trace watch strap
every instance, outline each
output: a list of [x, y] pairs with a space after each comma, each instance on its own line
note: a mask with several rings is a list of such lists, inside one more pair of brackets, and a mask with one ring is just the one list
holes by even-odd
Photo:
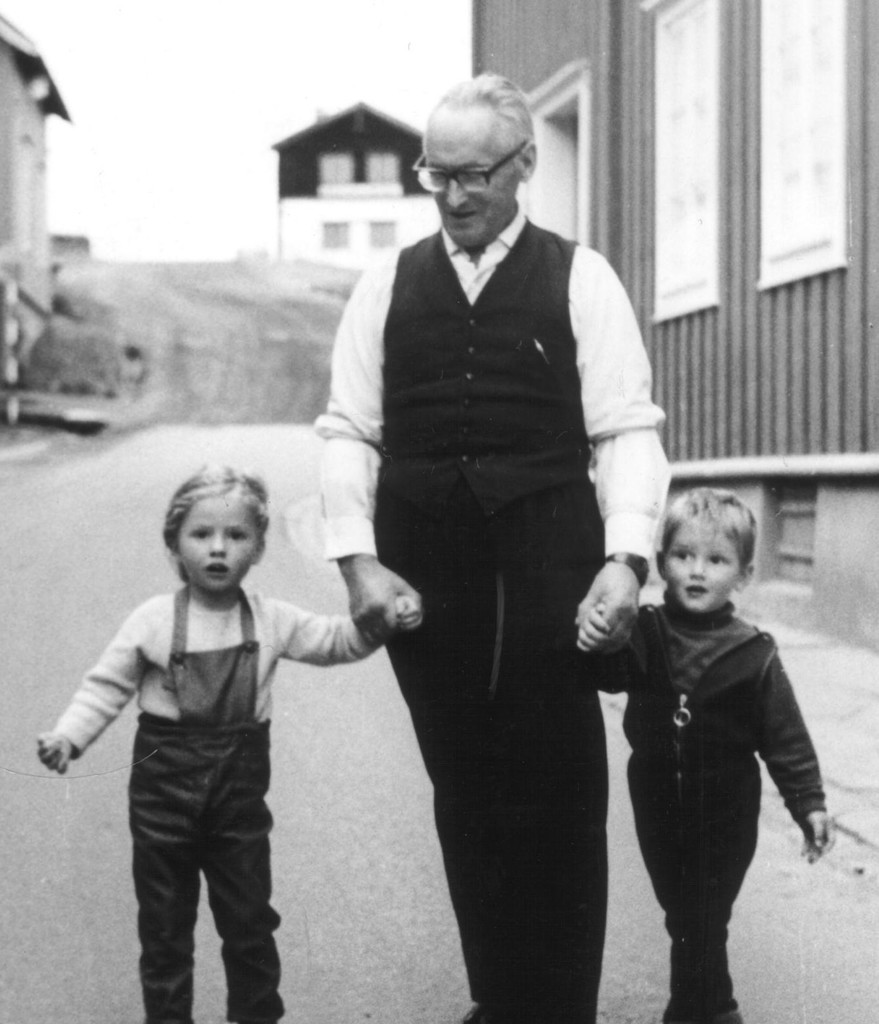
[[638, 581], [639, 587], [643, 587], [647, 580], [649, 573], [649, 565], [648, 561], [645, 557], [626, 552], [615, 552], [607, 556], [606, 563], [617, 563], [627, 565], [634, 573]]

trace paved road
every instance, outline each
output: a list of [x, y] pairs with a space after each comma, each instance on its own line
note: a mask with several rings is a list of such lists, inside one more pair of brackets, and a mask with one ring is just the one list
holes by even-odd
[[[135, 713], [130, 708], [65, 779], [47, 776], [34, 757], [34, 735], [49, 725], [122, 616], [141, 599], [175, 585], [161, 546], [160, 525], [165, 503], [175, 484], [204, 459], [220, 456], [265, 473], [274, 499], [267, 557], [251, 578], [256, 587], [328, 612], [345, 607], [341, 583], [319, 555], [320, 531], [315, 494], [317, 445], [307, 427], [163, 427], [56, 458], [0, 465], [2, 507], [0, 617], [4, 625], [4, 684], [0, 689], [0, 904], [3, 908], [0, 971], [0, 1024], [116, 1024], [140, 1021], [134, 901], [130, 883], [125, 786]], [[285, 971], [283, 988], [292, 1024], [453, 1024], [468, 1006], [465, 981], [431, 821], [429, 790], [385, 656], [381, 652], [362, 665], [335, 669], [283, 668], [276, 687], [273, 789], [276, 902], [284, 920], [279, 936]], [[792, 830], [768, 800], [761, 848], [735, 917], [731, 947], [740, 994], [749, 1024], [863, 1024], [872, 1020], [877, 959], [875, 883], [829, 865], [805, 866]], [[662, 924], [637, 854], [624, 786], [625, 744], [619, 732], [619, 701], [607, 702], [613, 788], [611, 827], [612, 897], [601, 1019], [603, 1024], [658, 1021], [664, 1001], [666, 952]], [[198, 1024], [219, 1024], [225, 1015], [217, 944], [204, 906], [198, 934], [197, 1013]]]

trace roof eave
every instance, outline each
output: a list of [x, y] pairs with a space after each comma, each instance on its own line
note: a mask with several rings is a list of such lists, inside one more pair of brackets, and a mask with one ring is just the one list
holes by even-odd
[[338, 113], [319, 120], [279, 142], [273, 145], [272, 149], [279, 152], [338, 121], [358, 111], [366, 111], [381, 120], [419, 139], [422, 133], [404, 122], [379, 110], [364, 102], [359, 102], [348, 107]]
[[49, 87], [46, 96], [37, 102], [44, 114], [54, 114], [68, 121], [72, 120], [59, 91], [44, 61], [33, 43], [19, 30], [4, 18], [0, 17], [0, 39], [13, 50], [18, 68], [27, 84], [40, 76], [45, 78]]

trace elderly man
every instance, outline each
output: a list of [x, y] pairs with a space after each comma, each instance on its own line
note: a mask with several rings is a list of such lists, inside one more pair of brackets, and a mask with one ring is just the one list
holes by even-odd
[[517, 190], [534, 172], [536, 156], [531, 119], [522, 93], [504, 78], [486, 74], [450, 90], [430, 116], [417, 174], [437, 203], [443, 230], [403, 251], [396, 261], [361, 277], [343, 317], [336, 340], [330, 403], [316, 427], [327, 443], [322, 475], [330, 557], [339, 561], [355, 619], [366, 632], [385, 637], [401, 612], [404, 630], [389, 638], [388, 650], [434, 788], [436, 823], [475, 1007], [465, 1020], [487, 1024], [589, 1024], [595, 1020], [605, 923], [607, 773], [604, 728], [585, 650], [610, 651], [624, 643], [633, 619], [667, 485], [667, 464], [656, 434], [664, 416], [650, 399], [651, 375], [633, 311], [618, 279], [601, 256], [530, 224], [518, 207]]

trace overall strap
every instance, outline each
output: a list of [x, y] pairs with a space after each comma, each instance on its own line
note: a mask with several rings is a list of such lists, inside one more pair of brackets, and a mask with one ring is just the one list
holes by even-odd
[[179, 664], [184, 658], [186, 649], [189, 599], [189, 589], [187, 585], [177, 591], [174, 596], [174, 614], [171, 651], [171, 662]]
[[256, 640], [255, 620], [250, 603], [244, 591], [240, 589], [239, 596], [239, 600], [241, 620], [241, 626], [243, 646], [248, 653], [252, 653], [256, 651], [259, 645]]
[[[171, 650], [171, 662], [180, 663], [184, 659], [186, 651], [190, 589], [185, 585], [174, 594], [174, 614]], [[239, 590], [239, 603], [242, 639], [242, 644], [248, 653], [253, 653], [258, 647], [256, 640], [255, 619], [249, 602], [243, 590]]]

